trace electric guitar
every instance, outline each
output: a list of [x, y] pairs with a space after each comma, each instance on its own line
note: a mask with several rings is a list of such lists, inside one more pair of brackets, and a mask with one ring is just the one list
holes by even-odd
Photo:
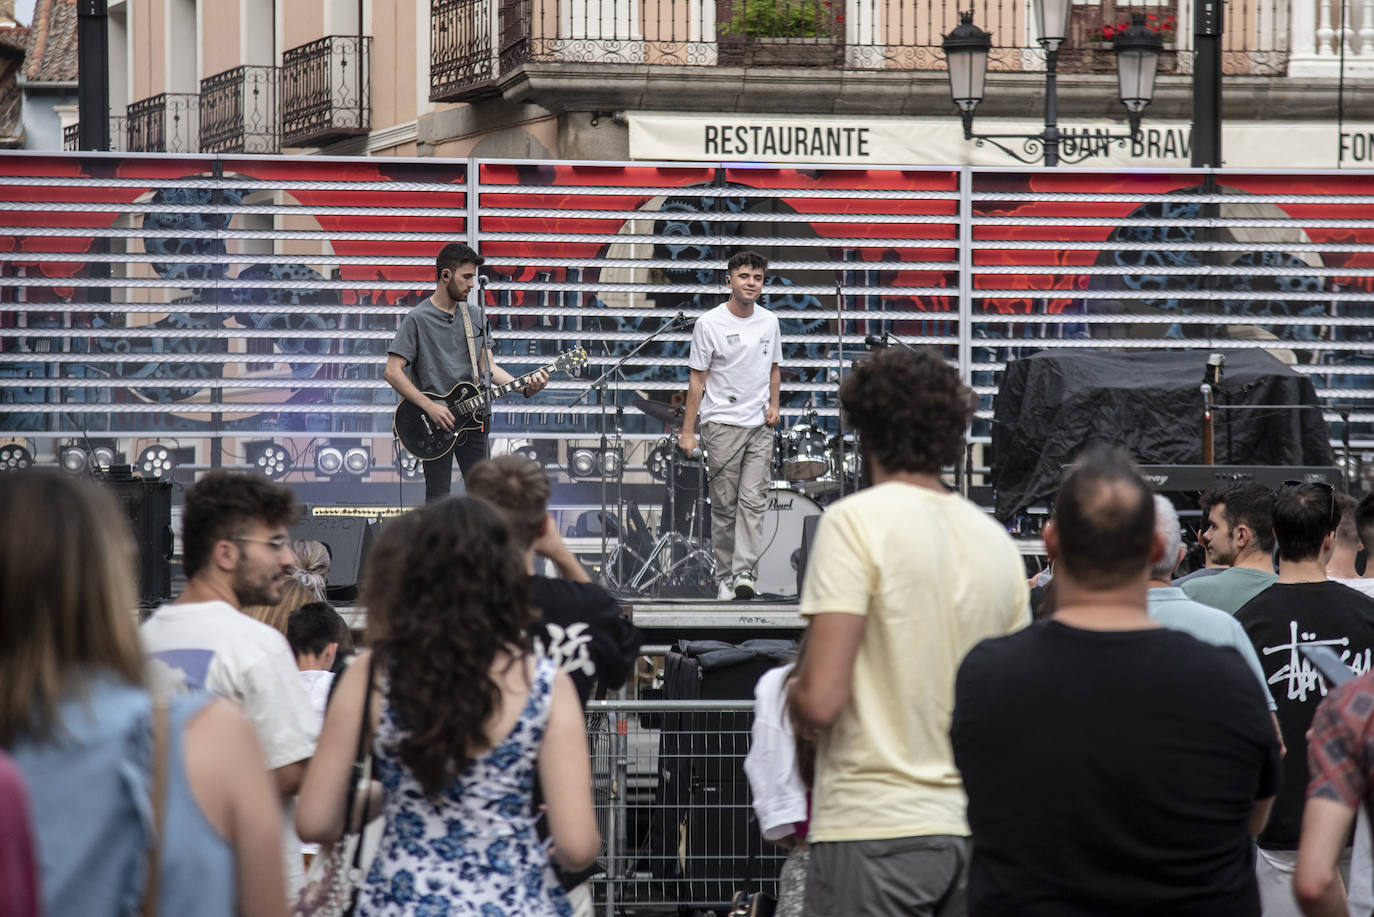
[[409, 401], [402, 401], [394, 412], [393, 433], [410, 453], [420, 460], [433, 460], [448, 454], [455, 444], [458, 436], [470, 430], [484, 428], [488, 417], [490, 403], [500, 396], [526, 387], [539, 372], [568, 371], [587, 362], [587, 352], [580, 347], [559, 355], [554, 361], [533, 372], [484, 392], [471, 382], [459, 382], [446, 395], [424, 392], [427, 397], [444, 402], [454, 416], [454, 428], [449, 432], [436, 425], [419, 406]]

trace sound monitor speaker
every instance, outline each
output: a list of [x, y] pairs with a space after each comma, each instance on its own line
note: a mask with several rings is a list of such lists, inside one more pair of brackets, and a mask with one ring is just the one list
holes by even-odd
[[292, 540], [313, 540], [323, 543], [329, 551], [331, 563], [326, 580], [326, 595], [331, 600], [355, 600], [359, 593], [367, 554], [371, 544], [374, 524], [364, 518], [345, 516], [313, 516], [308, 513], [291, 532]]
[[114, 494], [131, 526], [139, 551], [139, 603], [145, 606], [156, 605], [171, 596], [171, 558], [173, 550], [173, 536], [171, 524], [172, 482], [145, 480], [130, 477], [123, 479], [107, 479], [104, 484]]

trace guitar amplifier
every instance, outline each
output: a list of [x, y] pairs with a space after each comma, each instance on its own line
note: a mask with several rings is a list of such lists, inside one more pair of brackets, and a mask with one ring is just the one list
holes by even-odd
[[1335, 466], [1266, 466], [1228, 465], [1140, 465], [1139, 469], [1147, 484], [1155, 491], [1180, 492], [1196, 491], [1201, 492], [1216, 490], [1237, 483], [1256, 482], [1270, 488], [1278, 488], [1284, 481], [1295, 480], [1310, 483], [1327, 483], [1340, 492], [1345, 490], [1345, 483], [1341, 470]]

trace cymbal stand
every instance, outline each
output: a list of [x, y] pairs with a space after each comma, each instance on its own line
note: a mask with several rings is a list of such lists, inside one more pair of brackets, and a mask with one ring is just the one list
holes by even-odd
[[[640, 568], [632, 577], [627, 585], [630, 590], [638, 592], [653, 587], [693, 564], [700, 564], [707, 572], [710, 579], [714, 583], [716, 561], [714, 552], [696, 532], [705, 515], [705, 485], [701, 471], [704, 467], [704, 461], [698, 465], [697, 494], [689, 521], [688, 532], [685, 536], [675, 530], [676, 489], [678, 478], [680, 449], [674, 447], [668, 454], [667, 496], [663, 511], [662, 534], [652, 547]], [[676, 443], [680, 429], [674, 426], [669, 434], [671, 442]], [[669, 562], [665, 568], [660, 560], [666, 556]], [[682, 550], [682, 556], [674, 560], [678, 548]]]
[[[607, 409], [613, 403], [616, 415], [616, 438], [621, 450], [616, 477], [617, 531], [620, 545], [625, 545], [627, 530], [625, 519], [623, 492], [624, 464], [623, 429], [623, 408], [619, 403], [618, 379], [623, 378], [623, 366], [651, 343], [686, 320], [684, 314], [680, 313], [651, 333], [580, 392], [568, 406], [576, 406], [593, 391], [597, 391], [600, 408], [600, 446], [603, 456], [608, 448]], [[601, 476], [601, 568], [603, 576], [610, 574], [608, 567], [609, 557], [606, 521], [608, 508], [607, 479], [603, 469]], [[614, 577], [614, 584], [618, 589], [623, 582], [623, 550], [617, 550]], [[609, 402], [606, 398], [608, 381], [613, 387], [612, 396]]]

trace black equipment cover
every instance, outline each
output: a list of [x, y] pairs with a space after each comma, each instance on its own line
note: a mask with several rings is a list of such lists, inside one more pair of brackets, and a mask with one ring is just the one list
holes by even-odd
[[[1091, 442], [1121, 444], [1142, 464], [1198, 464], [1201, 459], [1203, 397], [1200, 393], [1208, 352], [1117, 352], [1078, 350], [1046, 351], [1007, 364], [994, 405], [991, 470], [996, 492], [995, 515], [1006, 524], [1029, 506], [1046, 503], [1058, 489], [1063, 467]], [[1215, 452], [1218, 463], [1307, 466], [1335, 464], [1328, 431], [1311, 381], [1262, 350], [1228, 350], [1222, 381], [1216, 393]], [[1275, 409], [1227, 410], [1237, 405], [1278, 405]]]

